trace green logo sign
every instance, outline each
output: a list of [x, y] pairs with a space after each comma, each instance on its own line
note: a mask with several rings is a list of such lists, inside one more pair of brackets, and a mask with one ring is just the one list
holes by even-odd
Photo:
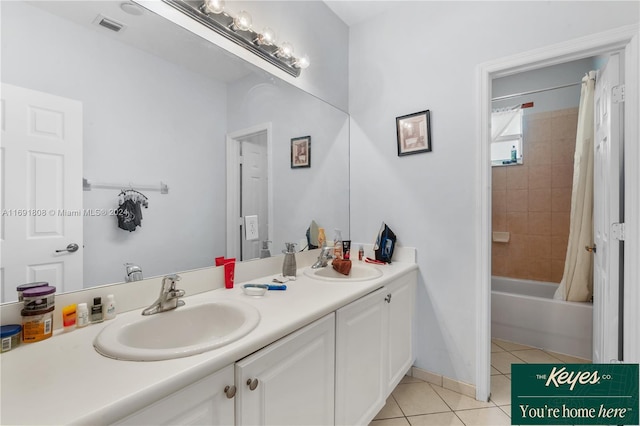
[[525, 425], [639, 425], [639, 373], [638, 364], [512, 364], [511, 408], [512, 424]]

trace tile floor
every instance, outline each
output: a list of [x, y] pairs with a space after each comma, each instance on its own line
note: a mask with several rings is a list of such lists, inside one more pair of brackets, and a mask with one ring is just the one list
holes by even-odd
[[406, 375], [394, 390], [383, 408], [369, 426], [445, 426], [449, 425], [476, 426], [498, 426], [511, 424], [511, 363], [590, 363], [590, 361], [501, 340], [492, 339], [492, 357], [491, 398], [489, 402], [482, 402], [458, 393]]

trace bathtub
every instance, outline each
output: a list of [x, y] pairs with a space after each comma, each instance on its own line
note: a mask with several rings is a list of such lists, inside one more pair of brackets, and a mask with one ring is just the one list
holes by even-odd
[[568, 302], [552, 299], [558, 284], [493, 276], [492, 280], [491, 303], [492, 337], [586, 359], [592, 359], [592, 329], [593, 307], [591, 303]]

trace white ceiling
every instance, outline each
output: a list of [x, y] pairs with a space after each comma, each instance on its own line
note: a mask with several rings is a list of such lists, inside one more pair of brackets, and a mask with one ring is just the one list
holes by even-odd
[[344, 22], [350, 27], [370, 19], [381, 14], [391, 10], [394, 6], [392, 1], [349, 0], [324, 0], [325, 4]]

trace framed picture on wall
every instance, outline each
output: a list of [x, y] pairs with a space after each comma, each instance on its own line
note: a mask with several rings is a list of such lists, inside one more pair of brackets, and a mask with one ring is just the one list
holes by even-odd
[[399, 117], [396, 117], [397, 137], [397, 142], [398, 156], [401, 156], [432, 151], [431, 135], [430, 128], [430, 111], [428, 110]]
[[311, 163], [311, 136], [300, 137], [291, 139], [291, 168], [309, 168]]

